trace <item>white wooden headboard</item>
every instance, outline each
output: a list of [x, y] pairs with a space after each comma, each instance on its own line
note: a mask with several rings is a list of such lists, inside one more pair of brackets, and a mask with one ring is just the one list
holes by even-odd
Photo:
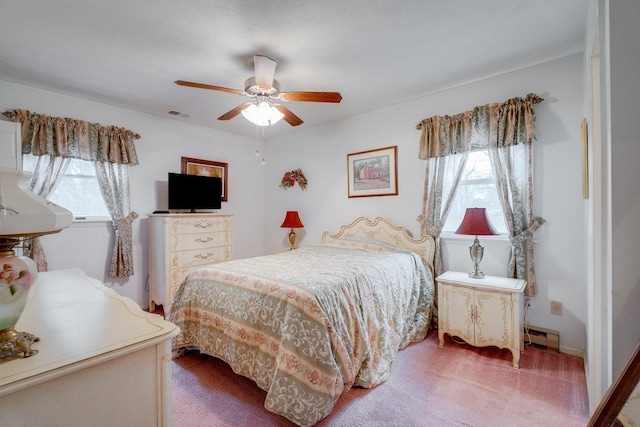
[[422, 256], [433, 270], [434, 257], [435, 251], [435, 242], [433, 238], [427, 235], [417, 239], [413, 238], [405, 228], [393, 224], [388, 220], [382, 217], [375, 218], [374, 221], [370, 221], [365, 217], [359, 217], [351, 223], [347, 225], [343, 225], [338, 233], [334, 234], [325, 231], [322, 236], [322, 242], [328, 242], [333, 239], [337, 239], [343, 236], [352, 236], [373, 238], [416, 253]]

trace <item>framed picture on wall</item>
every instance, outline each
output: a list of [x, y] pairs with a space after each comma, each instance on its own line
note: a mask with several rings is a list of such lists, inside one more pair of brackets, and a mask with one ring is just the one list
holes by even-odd
[[228, 164], [226, 163], [193, 158], [185, 157], [181, 157], [181, 173], [184, 174], [205, 176], [222, 178], [222, 193], [221, 201], [226, 202], [228, 198]]
[[348, 178], [348, 198], [359, 197], [398, 195], [397, 179], [397, 146], [391, 146], [372, 150], [348, 154], [347, 156]]

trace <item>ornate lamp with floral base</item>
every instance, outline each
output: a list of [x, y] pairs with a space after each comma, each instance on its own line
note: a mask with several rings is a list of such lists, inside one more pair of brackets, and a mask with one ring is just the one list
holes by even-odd
[[39, 236], [58, 232], [71, 224], [73, 218], [71, 212], [52, 203], [33, 193], [27, 186], [30, 175], [21, 171], [0, 168], [0, 361], [23, 357], [30, 357], [38, 352], [30, 347], [40, 339], [31, 333], [15, 331], [15, 327], [29, 300], [37, 274], [36, 263], [28, 257], [16, 256], [14, 248], [23, 241]]
[[15, 330], [15, 326], [19, 319], [30, 297], [33, 283], [37, 276], [37, 268], [34, 261], [27, 257], [15, 255], [13, 248], [21, 242], [19, 238], [7, 238], [1, 237], [0, 242], [0, 360], [8, 358], [27, 357], [37, 354], [37, 350], [32, 350], [31, 346], [40, 339], [34, 335], [26, 332], [19, 332]]

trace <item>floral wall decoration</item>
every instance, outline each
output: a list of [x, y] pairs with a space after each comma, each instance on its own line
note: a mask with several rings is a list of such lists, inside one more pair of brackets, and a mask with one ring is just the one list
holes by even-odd
[[290, 187], [293, 187], [296, 182], [297, 182], [302, 190], [306, 190], [308, 182], [306, 178], [300, 168], [294, 170], [285, 172], [279, 186], [286, 190]]

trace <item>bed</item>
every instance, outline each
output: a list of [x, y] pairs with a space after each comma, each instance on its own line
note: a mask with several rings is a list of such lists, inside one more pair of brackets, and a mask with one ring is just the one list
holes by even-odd
[[330, 413], [339, 397], [353, 386], [373, 387], [386, 381], [397, 351], [426, 337], [434, 308], [434, 286], [432, 270], [434, 242], [429, 235], [416, 240], [405, 230], [380, 217], [373, 221], [360, 217], [334, 234], [324, 232], [321, 243], [277, 254], [229, 261], [202, 267], [189, 274], [176, 293], [170, 318], [181, 330], [173, 344], [175, 350], [194, 349], [223, 360], [237, 373], [251, 379], [266, 392], [265, 408], [303, 426], [312, 426]]

